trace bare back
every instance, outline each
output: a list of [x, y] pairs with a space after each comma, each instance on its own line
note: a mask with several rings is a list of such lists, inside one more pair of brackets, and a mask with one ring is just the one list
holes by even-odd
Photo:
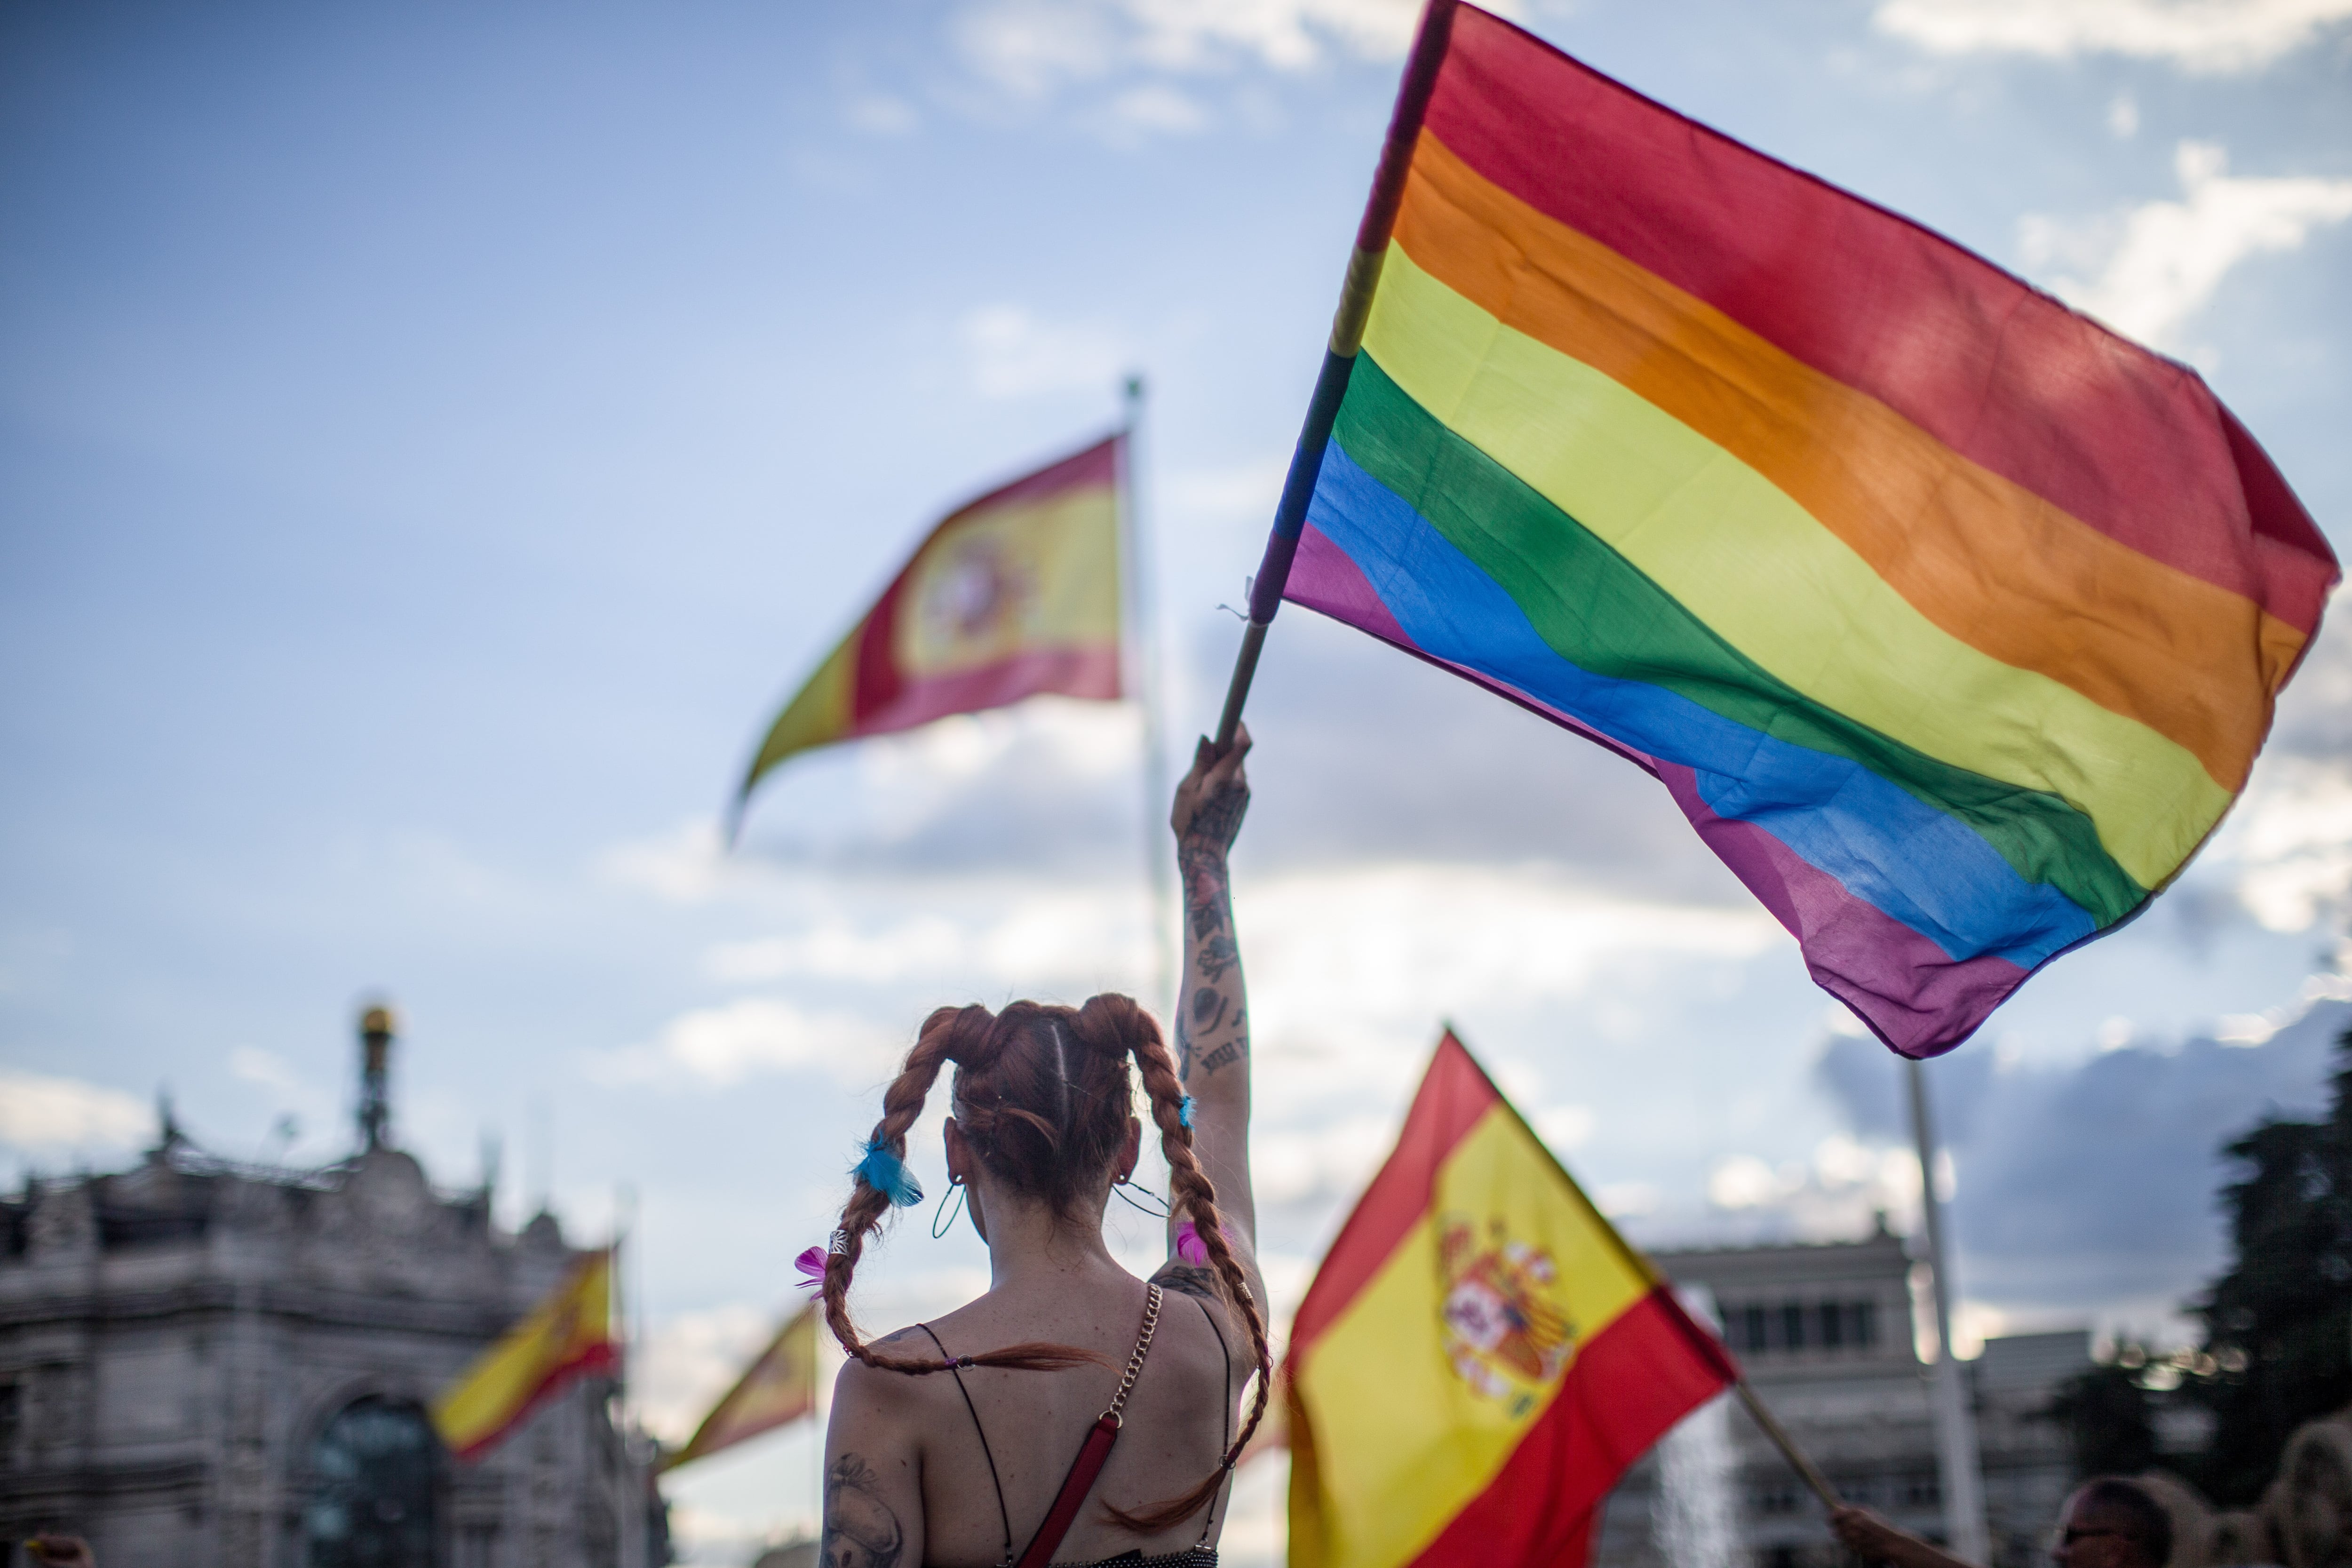
[[[878, 1453], [829, 1453], [828, 1492], [835, 1491], [846, 1458], [869, 1469], [872, 1511], [893, 1515], [899, 1550], [831, 1551], [828, 1568], [995, 1568], [1011, 1552], [1021, 1552], [1044, 1520], [1088, 1431], [1109, 1403], [1142, 1320], [1145, 1283], [1119, 1270], [1116, 1278], [1030, 1299], [995, 1291], [929, 1324], [939, 1346], [919, 1327], [892, 1335], [880, 1346], [898, 1357], [961, 1356], [1023, 1340], [1042, 1339], [1093, 1351], [1106, 1364], [1046, 1373], [977, 1367], [917, 1377], [848, 1363], [835, 1389], [836, 1421], [845, 1401], [868, 1407], [856, 1426]], [[1055, 1560], [1086, 1563], [1137, 1549], [1152, 1557], [1215, 1542], [1223, 1522], [1223, 1505], [1157, 1535], [1137, 1535], [1108, 1517], [1105, 1503], [1130, 1511], [1184, 1492], [1217, 1466], [1236, 1426], [1235, 1402], [1251, 1369], [1222, 1303], [1202, 1300], [1197, 1271], [1177, 1265], [1158, 1277], [1165, 1291], [1160, 1319], [1108, 1462]]]

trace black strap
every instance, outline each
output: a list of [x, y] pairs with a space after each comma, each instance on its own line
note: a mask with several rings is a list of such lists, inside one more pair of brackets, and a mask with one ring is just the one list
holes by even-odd
[[[1219, 1452], [1221, 1465], [1232, 1441], [1232, 1425], [1234, 1415], [1234, 1395], [1230, 1348], [1205, 1300], [1194, 1297], [1219, 1343], [1225, 1362], [1223, 1431]], [[1212, 1496], [1202, 1532], [1196, 1544], [1196, 1549], [1205, 1546], [1215, 1523], [1218, 1497], [1223, 1495], [1222, 1487], [1219, 1493]], [[1227, 1486], [1231, 1479], [1228, 1471]]]
[[952, 1375], [967, 1406], [989, 1466], [999, 1505], [1005, 1542], [1003, 1563], [1010, 1564], [1013, 1558], [1013, 1541], [1000, 1478], [976, 1409], [961, 1379], [960, 1363], [946, 1352], [943, 1344], [928, 1323], [918, 1323], [919, 1327], [931, 1339]]

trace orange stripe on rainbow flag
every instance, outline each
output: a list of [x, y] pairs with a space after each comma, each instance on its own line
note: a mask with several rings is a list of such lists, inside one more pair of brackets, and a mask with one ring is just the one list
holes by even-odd
[[617, 1371], [621, 1349], [612, 1331], [614, 1253], [607, 1247], [583, 1257], [532, 1310], [477, 1359], [436, 1401], [431, 1413], [436, 1430], [458, 1459], [475, 1460], [494, 1447], [543, 1403], [583, 1376]]
[[1684, 1415], [1733, 1383], [1737, 1373], [1719, 1342], [1685, 1313], [1652, 1267], [1621, 1238], [1449, 1030], [1441, 1040], [1393, 1152], [1335, 1241], [1296, 1319], [1286, 1364], [1291, 1449], [1290, 1560], [1295, 1568], [1389, 1568], [1584, 1563], [1595, 1510], [1621, 1474]]

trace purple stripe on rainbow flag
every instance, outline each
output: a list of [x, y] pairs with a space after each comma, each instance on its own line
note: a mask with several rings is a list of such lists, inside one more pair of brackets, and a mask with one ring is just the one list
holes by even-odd
[[[1424, 650], [1407, 634], [1351, 557], [1311, 522], [1304, 530], [1286, 593], [1289, 600], [1357, 627], [1423, 660], [1471, 680], [1624, 757], [1661, 780], [1702, 838], [1801, 944], [1815, 982], [1844, 1002], [1902, 1054], [1927, 1057], [1948, 1048], [1955, 1022], [1963, 1036], [1976, 1027], [2031, 972], [1990, 953], [1956, 962], [1926, 936], [1877, 910], [1758, 825], [1721, 816], [1701, 796], [1695, 770], [1646, 754], [1503, 682]], [[1890, 975], [1902, 977], [1901, 986], [1889, 987]]]

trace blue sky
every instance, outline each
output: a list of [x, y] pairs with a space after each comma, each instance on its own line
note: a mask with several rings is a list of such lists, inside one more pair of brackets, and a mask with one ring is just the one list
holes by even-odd
[[[739, 858], [715, 854], [715, 811], [757, 728], [945, 506], [1108, 425], [1126, 369], [1150, 378], [1141, 466], [1175, 741], [1210, 721], [1243, 591], [1310, 380], [1412, 15], [1393, 0], [894, 0], [864, 6], [11, 6], [0, 31], [0, 1153], [16, 1172], [121, 1160], [149, 1139], [156, 1089], [221, 1152], [330, 1159], [348, 1142], [354, 1005], [379, 991], [400, 1005], [399, 1128], [446, 1184], [477, 1181], [486, 1137], [502, 1142], [504, 1213], [551, 1195], [575, 1234], [600, 1234], [625, 1184], [640, 1194], [646, 1414], [674, 1432], [788, 1294], [790, 1256], [822, 1236], [890, 1054], [933, 1004], [1149, 984], [1134, 713], [1052, 701], [797, 763], [762, 794]], [[1643, 1238], [1841, 1233], [1917, 1193], [1878, 1097], [1895, 1071], [1806, 982], [1792, 949], [1640, 774], [1480, 694], [1296, 611], [1277, 624], [1252, 715], [1261, 743], [1239, 905], [1259, 1025], [1267, 1248], [1294, 1289], [1387, 1135], [1441, 1017], [1454, 1017], [1578, 1170]], [[1528, 26], [1649, 94], [1935, 226], [2205, 372], [2340, 542], [2352, 510], [2352, 0], [1782, 0], [1774, 4], [1526, 3]], [[2239, 813], [2149, 917], [2039, 978], [1937, 1078], [1971, 1122], [1953, 1151], [1971, 1324], [2158, 1326], [2211, 1266], [2215, 1130], [2316, 1104], [2352, 865], [2352, 646], [2331, 626]], [[678, 1483], [710, 1561], [806, 1508], [806, 1446], [789, 1437]], [[874, 1321], [934, 1310], [975, 1277], [977, 1246], [906, 1231], [870, 1278]], [[2100, 1252], [2101, 1237], [2186, 1237], [2157, 1266]], [[2051, 1206], [2065, 1153], [2108, 1177]]]

